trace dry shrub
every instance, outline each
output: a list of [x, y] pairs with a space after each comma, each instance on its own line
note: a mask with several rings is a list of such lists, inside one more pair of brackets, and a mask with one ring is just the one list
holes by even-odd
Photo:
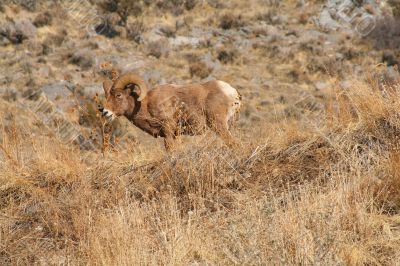
[[[281, 259], [280, 263], [292, 265], [322, 264], [328, 265], [337, 263], [351, 265], [373, 264], [378, 265], [396, 263], [399, 254], [395, 247], [400, 243], [395, 240], [384, 243], [380, 242], [381, 237], [389, 239], [390, 234], [381, 229], [389, 225], [389, 221], [382, 217], [371, 215], [371, 212], [380, 212], [371, 205], [372, 193], [361, 186], [364, 176], [353, 176], [353, 180], [346, 184], [336, 182], [344, 177], [336, 174], [331, 176], [331, 180], [337, 180], [329, 183], [327, 192], [300, 189], [297, 196], [300, 200], [296, 201], [291, 198], [275, 198], [274, 204], [278, 210], [271, 215], [271, 228], [282, 228], [271, 233], [272, 243], [272, 248], [275, 253], [283, 250], [282, 256], [275, 259]], [[283, 210], [280, 201], [286, 202]], [[336, 186], [335, 190], [330, 186]]]
[[[386, 213], [394, 215], [399, 213], [400, 209], [400, 176], [399, 174], [400, 156], [398, 148], [394, 148], [390, 154], [387, 162], [384, 166], [386, 167], [385, 174], [382, 180], [377, 180], [376, 189], [376, 196], [377, 200], [383, 207], [383, 209]], [[395, 147], [399, 146], [396, 142]]]
[[137, 20], [127, 24], [127, 37], [132, 40], [136, 42], [136, 43], [140, 43], [142, 41], [142, 37], [143, 31], [144, 33], [146, 29], [142, 21], [139, 21]]
[[298, 20], [300, 24], [307, 24], [310, 20], [311, 16], [312, 15], [307, 13], [303, 12], [305, 13], [301, 13], [299, 16]]
[[226, 5], [223, 1], [219, 0], [207, 0], [208, 5], [214, 8], [218, 9], [222, 9], [226, 7]]
[[389, 0], [388, 3], [391, 6], [393, 15], [395, 17], [399, 17], [400, 15], [400, 3], [398, 1], [394, 0]]
[[399, 49], [400, 31], [400, 21], [398, 17], [385, 16], [377, 20], [375, 26], [371, 32], [365, 37], [367, 41], [371, 41], [376, 49]]
[[73, 53], [69, 54], [69, 63], [73, 64], [82, 68], [83, 69], [88, 69], [93, 66], [94, 62], [93, 55], [88, 49], [81, 49], [83, 50], [78, 50]]
[[184, 11], [185, 10], [192, 10], [197, 4], [198, 0], [168, 0], [164, 1], [156, 1], [156, 5], [159, 10], [173, 13], [175, 15], [181, 15]]
[[277, 190], [281, 190], [293, 186], [297, 186], [309, 182], [317, 182], [320, 184], [325, 182], [324, 178], [331, 173], [326, 170], [338, 160], [338, 156], [334, 148], [325, 140], [318, 137], [299, 138], [294, 136], [292, 140], [288, 143], [284, 144], [280, 150], [268, 153], [261, 157], [252, 169], [252, 175], [261, 187], [271, 187]]
[[225, 64], [233, 63], [238, 54], [238, 52], [234, 49], [223, 49], [218, 52], [218, 56], [217, 57], [219, 61]]
[[186, 0], [184, 4], [186, 10], [191, 10], [198, 4], [197, 1], [198, 0]]
[[[80, 178], [80, 170], [82, 165], [77, 157], [72, 156], [73, 151], [63, 146], [56, 140], [49, 142], [42, 142], [38, 141], [31, 143], [34, 153], [22, 153], [27, 144], [21, 135], [12, 133], [22, 129], [12, 128], [11, 132], [7, 132], [3, 137], [2, 147], [10, 155], [9, 159], [2, 163], [2, 167], [7, 170], [3, 171], [0, 177], [2, 186], [1, 193], [1, 210], [7, 210], [7, 215], [2, 226], [2, 258], [5, 263], [12, 264], [17, 262], [26, 264], [48, 258], [51, 260], [52, 255], [63, 246], [67, 250], [75, 250], [72, 242], [77, 240], [85, 225], [86, 221], [81, 219], [86, 205], [85, 181]], [[14, 241], [28, 236], [32, 236], [24, 241]]]
[[41, 27], [49, 25], [51, 25], [52, 21], [52, 14], [50, 12], [46, 11], [39, 14], [35, 17], [33, 24], [37, 27]]
[[206, 64], [205, 62], [201, 61], [195, 61], [191, 63], [190, 62], [189, 70], [191, 77], [197, 76], [198, 77], [202, 79], [203, 79], [207, 77], [212, 73], [213, 69]]
[[257, 16], [257, 20], [264, 21], [269, 24], [274, 25], [281, 24], [281, 18], [277, 12], [277, 9], [272, 9], [265, 13], [259, 14]]
[[157, 58], [159, 58], [163, 56], [167, 56], [170, 48], [169, 47], [169, 43], [166, 39], [162, 39], [158, 41], [153, 41], [149, 43], [148, 44], [146, 48], [147, 48], [147, 55], [153, 56]]
[[103, 10], [107, 12], [117, 12], [121, 19], [123, 24], [126, 24], [127, 21], [129, 16], [133, 16], [135, 17], [140, 15], [143, 13], [143, 9], [144, 7], [149, 5], [149, 2], [145, 0], [134, 1], [124, 0], [103, 0], [98, 3], [99, 7]]
[[384, 51], [382, 55], [382, 62], [387, 64], [387, 66], [392, 66], [399, 65], [399, 63], [396, 55], [391, 51]]
[[36, 10], [38, 6], [38, 2], [40, 3], [39, 1], [35, 0], [16, 0], [18, 1], [13, 1], [15, 2], [19, 5], [20, 5], [25, 9], [32, 12]]
[[311, 58], [307, 65], [307, 70], [311, 73], [316, 73], [321, 72], [319, 73], [327, 74], [333, 76], [337, 76], [341, 75], [344, 71], [344, 67], [342, 62], [339, 62], [334, 59], [327, 57], [320, 56], [320, 57], [315, 56]]
[[124, 0], [104, 0], [99, 3], [99, 7], [103, 10], [107, 12], [117, 12], [120, 16], [125, 24], [129, 16], [133, 16], [136, 17], [142, 15], [146, 9], [147, 9], [151, 6], [156, 8], [157, 11], [162, 12], [169, 12], [175, 15], [180, 15], [186, 10], [190, 11], [198, 4], [198, 0], [166, 0], [160, 1], [140, 0], [136, 1]]
[[62, 46], [64, 41], [68, 38], [68, 32], [64, 29], [59, 29], [49, 34], [48, 34], [44, 40], [43, 42], [43, 46], [50, 48], [51, 47], [57, 47]]
[[219, 27], [225, 30], [234, 29], [236, 29], [244, 26], [245, 24], [241, 15], [235, 15], [231, 13], [226, 13], [228, 14], [224, 14], [220, 19]]

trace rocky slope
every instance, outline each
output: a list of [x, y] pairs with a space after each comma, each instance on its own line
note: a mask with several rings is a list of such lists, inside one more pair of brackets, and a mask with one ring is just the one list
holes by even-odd
[[[261, 265], [267, 263], [275, 265], [398, 265], [400, 260], [400, 158], [398, 136], [400, 131], [398, 66], [399, 56], [399, 6], [396, 1], [278, 0], [221, 1], [211, 0], [128, 1], [122, 0], [61, 1], [5, 0], [0, 3], [0, 264], [117, 265]], [[153, 85], [168, 82], [183, 83], [217, 78], [229, 82], [243, 94], [244, 104], [239, 121], [233, 130], [241, 145], [241, 149], [229, 149], [212, 134], [184, 139], [187, 145], [170, 154], [165, 153], [162, 144], [144, 134], [121, 118], [111, 126], [99, 117], [95, 106], [102, 98], [101, 82], [115, 71], [137, 71]]]
[[[234, 1], [229, 3], [200, 1], [153, 2], [140, 1], [135, 4], [123, 1], [63, 2], [40, 2], [30, 1], [30, 4], [3, 4], [0, 15], [1, 87], [3, 98], [7, 100], [26, 99], [27, 95], [42, 91], [68, 121], [83, 129], [88, 134], [96, 116], [92, 99], [95, 94], [102, 94], [101, 81], [113, 67], [121, 72], [132, 71], [140, 72], [151, 84], [171, 82], [181, 83], [216, 78], [226, 80], [238, 88], [245, 97], [245, 104], [241, 124], [272, 122], [288, 116], [299, 117], [302, 113], [314, 110], [324, 99], [332, 86], [330, 79], [339, 77], [344, 88], [352, 77], [364, 75], [380, 63], [394, 65], [397, 61], [398, 47], [376, 47], [377, 43], [392, 38], [379, 31], [396, 8], [383, 1], [379, 6], [372, 1], [353, 4], [360, 14], [344, 12], [340, 1], [317, 2], [289, 1], [264, 3], [257, 1], [244, 2]], [[359, 35], [357, 26], [365, 14], [372, 16], [376, 24], [371, 33], [366, 36]], [[347, 23], [342, 14], [359, 19]], [[396, 71], [388, 70], [389, 78], [397, 78]]]

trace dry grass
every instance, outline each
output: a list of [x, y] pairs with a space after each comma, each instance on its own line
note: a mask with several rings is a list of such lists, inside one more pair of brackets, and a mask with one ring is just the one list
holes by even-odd
[[304, 117], [297, 121], [288, 119], [259, 130], [264, 132], [261, 137], [243, 139], [243, 150], [231, 151], [210, 135], [197, 139], [170, 156], [161, 154], [156, 151], [148, 152], [133, 147], [130, 152], [109, 152], [104, 155], [63, 144], [54, 137], [28, 137], [32, 129], [18, 122], [18, 118], [10, 117], [2, 120], [0, 139], [0, 264], [82, 264], [105, 265], [193, 264], [246, 265], [264, 264], [297, 265], [321, 264], [376, 265], [394, 265], [400, 263], [400, 194], [399, 183], [400, 155], [397, 138], [400, 127], [398, 87], [382, 92], [372, 81], [365, 83], [355, 81], [352, 90], [335, 90], [326, 107], [316, 116]]
[[[144, 73], [156, 70], [154, 83], [171, 82], [182, 83], [210, 76], [231, 82], [244, 96], [243, 118], [234, 132], [242, 142], [242, 149], [230, 150], [209, 132], [205, 137], [184, 138], [185, 144], [170, 156], [164, 153], [161, 143], [154, 140], [128, 143], [121, 151], [106, 145], [94, 151], [81, 150], [74, 144], [63, 144], [51, 130], [47, 129], [18, 103], [18, 94], [10, 92], [0, 102], [0, 265], [70, 264], [75, 265], [307, 265], [400, 265], [400, 153], [398, 141], [400, 126], [399, 107], [400, 85], [389, 81], [385, 88], [372, 77], [367, 82], [353, 79], [351, 88], [344, 90], [334, 83], [315, 93], [313, 82], [334, 80], [333, 75], [346, 79], [355, 65], [371, 66], [381, 54], [369, 53], [370, 48], [343, 41], [346, 45], [338, 50], [348, 62], [342, 64], [327, 57], [318, 40], [303, 40], [299, 50], [280, 39], [293, 35], [296, 41], [306, 34], [292, 18], [305, 26], [314, 12], [312, 4], [303, 9], [297, 7], [299, 1], [270, 1], [268, 6], [262, 1], [107, 1], [102, 4], [103, 10], [120, 13], [121, 25], [125, 24], [130, 42], [116, 36], [119, 45], [114, 52], [122, 58], [129, 55], [118, 51], [124, 49], [152, 55], [139, 70]], [[191, 29], [198, 27], [213, 33], [207, 43], [196, 48], [184, 47], [174, 49], [161, 42], [142, 45], [146, 32], [158, 25], [177, 25], [161, 28], [165, 36], [191, 36]], [[39, 34], [49, 49], [56, 49], [64, 39], [73, 41], [81, 38], [68, 19], [53, 17], [51, 21], [41, 18]], [[30, 67], [22, 60], [20, 64], [27, 75], [34, 69], [53, 64], [54, 75], [34, 82], [46, 83], [62, 77], [66, 63], [61, 59], [45, 60], [44, 64]], [[243, 34], [240, 28], [253, 31], [247, 35], [272, 37], [269, 43], [255, 39], [250, 49], [236, 49], [229, 37]], [[93, 108], [83, 126], [87, 130], [101, 126]], [[199, 55], [210, 53], [222, 66], [209, 65]], [[71, 60], [74, 75], [78, 66], [92, 65], [78, 55], [78, 60]], [[76, 73], [92, 80], [92, 66]], [[5, 73], [13, 71], [12, 65], [5, 56]], [[49, 28], [62, 22], [68, 32]], [[9, 83], [27, 89], [24, 79]], [[275, 26], [286, 30], [278, 34], [273, 30]], [[26, 11], [9, 16], [23, 17]], [[256, 27], [255, 21], [262, 21], [262, 27]], [[385, 61], [394, 61], [396, 53]], [[112, 40], [100, 39], [103, 45]], [[129, 20], [128, 15], [141, 15]], [[220, 46], [212, 45], [226, 39]], [[305, 100], [297, 92], [304, 92]], [[109, 134], [104, 126], [102, 133]]]

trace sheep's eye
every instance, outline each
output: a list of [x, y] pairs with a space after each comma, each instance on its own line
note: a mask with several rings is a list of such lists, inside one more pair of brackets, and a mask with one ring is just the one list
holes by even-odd
[[116, 96], [116, 98], [121, 99], [122, 97], [122, 93], [117, 93]]

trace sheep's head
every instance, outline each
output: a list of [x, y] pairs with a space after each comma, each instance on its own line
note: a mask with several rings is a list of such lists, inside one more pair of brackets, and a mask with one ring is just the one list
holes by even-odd
[[144, 80], [139, 76], [135, 74], [127, 74], [120, 77], [114, 82], [108, 80], [103, 83], [103, 86], [105, 94], [106, 102], [104, 108], [99, 106], [99, 109], [105, 117], [111, 120], [119, 116], [129, 116], [133, 114], [140, 103], [146, 96], [147, 92], [147, 86]]

